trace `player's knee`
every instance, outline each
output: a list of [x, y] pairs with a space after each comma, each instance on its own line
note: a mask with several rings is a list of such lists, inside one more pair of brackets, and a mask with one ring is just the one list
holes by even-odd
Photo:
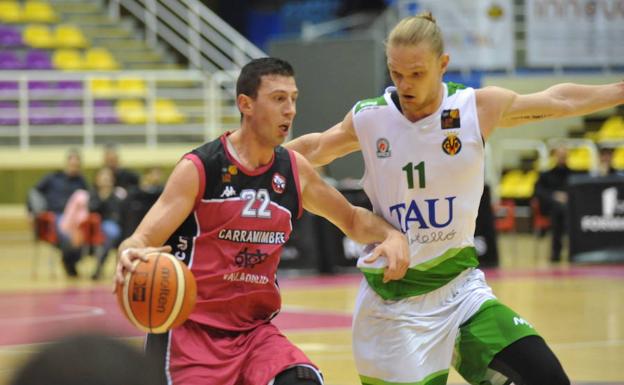
[[321, 374], [316, 370], [308, 366], [299, 365], [290, 368], [278, 374], [274, 380], [273, 385], [323, 385], [323, 380]]

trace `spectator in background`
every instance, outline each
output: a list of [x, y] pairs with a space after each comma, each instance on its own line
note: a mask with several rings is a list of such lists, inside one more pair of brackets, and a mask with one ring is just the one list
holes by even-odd
[[599, 150], [599, 161], [598, 168], [594, 176], [602, 177], [605, 176], [624, 176], [624, 172], [616, 170], [613, 166], [613, 156], [614, 150], [611, 148], [604, 147]]
[[47, 345], [39, 352], [30, 358], [14, 375], [9, 385], [86, 385], [165, 385], [158, 375], [157, 367], [135, 348], [110, 337], [87, 334], [67, 337], [55, 343]]
[[89, 211], [97, 213], [101, 216], [102, 222], [102, 230], [105, 236], [104, 242], [102, 246], [98, 251], [96, 255], [97, 263], [95, 270], [91, 278], [95, 280], [100, 278], [104, 264], [109, 253], [112, 248], [116, 247], [121, 237], [121, 209], [122, 199], [115, 188], [115, 179], [113, 171], [109, 167], [104, 167], [99, 170], [95, 176], [94, 187], [90, 194], [89, 207]]
[[155, 166], [146, 170], [142, 175], [140, 185], [129, 189], [127, 198], [124, 201], [122, 207], [122, 238], [126, 238], [133, 233], [136, 228], [143, 217], [158, 198], [163, 190], [165, 177], [161, 167]]
[[560, 261], [562, 248], [562, 239], [566, 232], [567, 210], [568, 195], [567, 192], [568, 179], [572, 172], [568, 167], [566, 163], [568, 152], [564, 145], [553, 149], [553, 155], [556, 162], [554, 167], [550, 170], [541, 173], [535, 187], [535, 195], [538, 199], [541, 210], [544, 214], [550, 216], [552, 235], [551, 261]]
[[[62, 259], [65, 270], [70, 277], [77, 276], [76, 264], [80, 258], [81, 254], [81, 247], [74, 242], [66, 232], [62, 231], [60, 225], [63, 219], [63, 213], [70, 198], [78, 191], [83, 191], [88, 189], [88, 185], [82, 173], [81, 155], [77, 149], [72, 148], [67, 152], [65, 169], [62, 171], [55, 171], [43, 177], [29, 193], [29, 211], [35, 215], [39, 212], [44, 211], [50, 211], [56, 214], [56, 224], [59, 241], [58, 245], [62, 252]], [[42, 207], [34, 207], [33, 202], [42, 202]]]
[[116, 144], [110, 143], [104, 147], [104, 167], [108, 167], [113, 171], [115, 179], [115, 186], [123, 188], [127, 192], [130, 188], [138, 186], [139, 182], [139, 176], [134, 172], [120, 166], [118, 147]]

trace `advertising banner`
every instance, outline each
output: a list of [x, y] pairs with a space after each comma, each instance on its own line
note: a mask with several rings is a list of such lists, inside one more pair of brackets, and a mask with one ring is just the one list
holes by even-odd
[[527, 60], [528, 66], [599, 66], [620, 65], [624, 64], [624, 0], [525, 0], [525, 17]]
[[400, 1], [396, 3], [399, 8], [399, 17], [404, 17], [426, 11], [430, 11], [435, 18], [442, 31], [445, 43], [445, 51], [449, 53], [451, 57], [449, 69], [503, 69], [514, 68], [514, 52], [513, 15], [512, 0], [450, 0], [446, 1], [432, 0]]

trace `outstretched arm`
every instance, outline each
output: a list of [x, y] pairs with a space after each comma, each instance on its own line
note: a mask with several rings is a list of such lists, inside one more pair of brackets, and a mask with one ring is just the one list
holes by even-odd
[[305, 209], [314, 214], [322, 216], [334, 224], [350, 238], [360, 243], [380, 243], [366, 261], [370, 263], [382, 256], [387, 258], [388, 266], [384, 275], [384, 281], [399, 279], [403, 277], [409, 266], [409, 251], [406, 237], [383, 219], [366, 209], [351, 205], [342, 194], [324, 181], [301, 154], [295, 153], [302, 190], [303, 205]]
[[297, 151], [302, 155], [315, 167], [325, 165], [331, 162], [335, 159], [346, 155], [359, 149], [359, 143], [353, 125], [352, 111], [350, 111], [341, 122], [323, 132], [303, 135], [285, 144], [285, 147]]
[[121, 283], [126, 270], [132, 270], [132, 261], [139, 258], [145, 259], [146, 255], [154, 251], [170, 251], [169, 247], [160, 248], [175, 230], [180, 226], [191, 212], [195, 203], [195, 199], [199, 188], [199, 176], [196, 168], [190, 160], [182, 159], [176, 166], [168, 180], [163, 192], [156, 202], [150, 209], [132, 235], [121, 243], [119, 247], [119, 261], [117, 265], [115, 278], [116, 282]]
[[624, 104], [624, 81], [603, 85], [584, 85], [569, 83], [558, 84], [536, 93], [521, 95], [507, 89], [496, 87], [486, 87], [477, 91], [477, 100], [479, 119], [483, 133], [487, 136], [495, 127], [511, 127], [534, 121], [556, 118], [579, 116]]

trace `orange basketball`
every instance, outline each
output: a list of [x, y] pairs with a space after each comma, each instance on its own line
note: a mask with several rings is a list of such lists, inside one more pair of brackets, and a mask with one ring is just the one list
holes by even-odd
[[123, 285], [118, 285], [116, 291], [118, 302], [125, 316], [137, 327], [144, 332], [157, 333], [163, 333], [183, 323], [188, 317], [193, 309], [196, 299], [196, 281], [187, 266], [171, 254], [159, 252], [148, 253], [148, 261], [134, 260], [135, 273], [126, 273]]

